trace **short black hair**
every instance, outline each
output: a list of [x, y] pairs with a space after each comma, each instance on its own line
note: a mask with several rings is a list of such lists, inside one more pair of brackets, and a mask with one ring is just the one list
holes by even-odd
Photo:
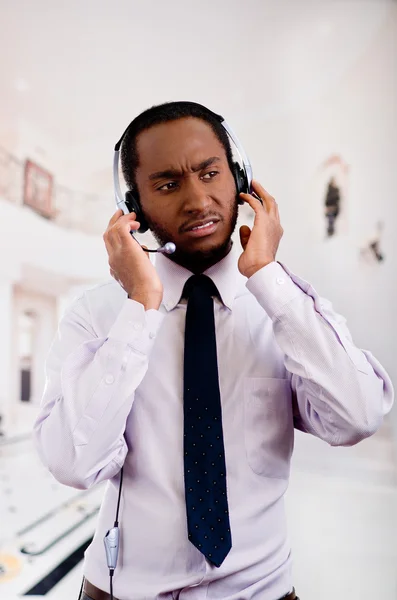
[[129, 190], [134, 190], [137, 194], [136, 175], [136, 170], [139, 164], [139, 159], [137, 149], [137, 138], [140, 133], [158, 124], [189, 117], [198, 118], [208, 123], [225, 150], [229, 166], [233, 174], [233, 157], [228, 134], [221, 124], [222, 117], [214, 113], [202, 105], [193, 102], [183, 101], [165, 103], [151, 107], [143, 112], [134, 119], [126, 131], [121, 148], [121, 165], [124, 178]]

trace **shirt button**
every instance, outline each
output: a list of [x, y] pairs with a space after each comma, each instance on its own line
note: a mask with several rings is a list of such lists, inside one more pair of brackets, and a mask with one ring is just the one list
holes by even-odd
[[138, 330], [142, 330], [143, 327], [141, 323], [134, 323], [133, 326], [134, 329], [138, 331]]
[[149, 334], [149, 338], [152, 339], [155, 337], [155, 333], [151, 331]]
[[282, 285], [285, 283], [285, 279], [283, 278], [277, 278], [277, 284]]
[[105, 379], [106, 384], [112, 384], [114, 381], [114, 376], [110, 374], [108, 374]]

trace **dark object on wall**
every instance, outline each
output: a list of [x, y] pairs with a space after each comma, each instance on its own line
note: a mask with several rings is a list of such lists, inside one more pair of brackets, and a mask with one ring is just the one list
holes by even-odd
[[328, 237], [334, 236], [335, 231], [335, 223], [336, 219], [339, 214], [340, 210], [340, 189], [336, 186], [334, 178], [331, 178], [330, 182], [329, 182], [326, 196], [325, 205], [325, 215], [328, 223], [327, 232]]
[[365, 247], [361, 250], [361, 254], [366, 261], [373, 262], [374, 258], [378, 262], [384, 261], [385, 255], [381, 252], [380, 248], [381, 244], [381, 238], [382, 232], [384, 228], [384, 223], [380, 220], [376, 225], [376, 233], [370, 238]]
[[52, 198], [53, 192], [53, 178], [50, 173], [33, 162], [27, 159], [25, 164], [24, 185], [24, 204], [29, 206], [44, 217], [49, 218], [53, 216]]
[[380, 262], [384, 260], [384, 256], [380, 253], [379, 246], [379, 241], [376, 241], [371, 244], [370, 243], [370, 248], [374, 254], [376, 259]]

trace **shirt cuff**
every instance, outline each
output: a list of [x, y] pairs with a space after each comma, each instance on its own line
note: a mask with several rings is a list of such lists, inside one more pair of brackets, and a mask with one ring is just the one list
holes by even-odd
[[249, 278], [246, 284], [247, 289], [254, 295], [259, 303], [272, 319], [277, 318], [278, 314], [282, 312], [282, 308], [292, 300], [303, 293], [301, 289], [296, 285], [280, 263], [276, 262], [272, 262], [259, 270]]
[[108, 333], [108, 337], [127, 344], [137, 351], [143, 354], [148, 354], [153, 344], [164, 317], [160, 312], [154, 309], [145, 310], [144, 306], [140, 303], [134, 300], [127, 298], [114, 323]]

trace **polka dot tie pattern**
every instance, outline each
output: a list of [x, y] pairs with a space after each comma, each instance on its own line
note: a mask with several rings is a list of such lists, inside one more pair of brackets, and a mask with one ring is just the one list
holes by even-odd
[[183, 295], [188, 299], [186, 317], [184, 363], [184, 468], [187, 521], [189, 539], [206, 557], [212, 563], [219, 568], [232, 547], [227, 496], [227, 484], [222, 422], [222, 415], [217, 362], [213, 296], [218, 296], [217, 288], [210, 278], [204, 275], [194, 275], [186, 282]]

